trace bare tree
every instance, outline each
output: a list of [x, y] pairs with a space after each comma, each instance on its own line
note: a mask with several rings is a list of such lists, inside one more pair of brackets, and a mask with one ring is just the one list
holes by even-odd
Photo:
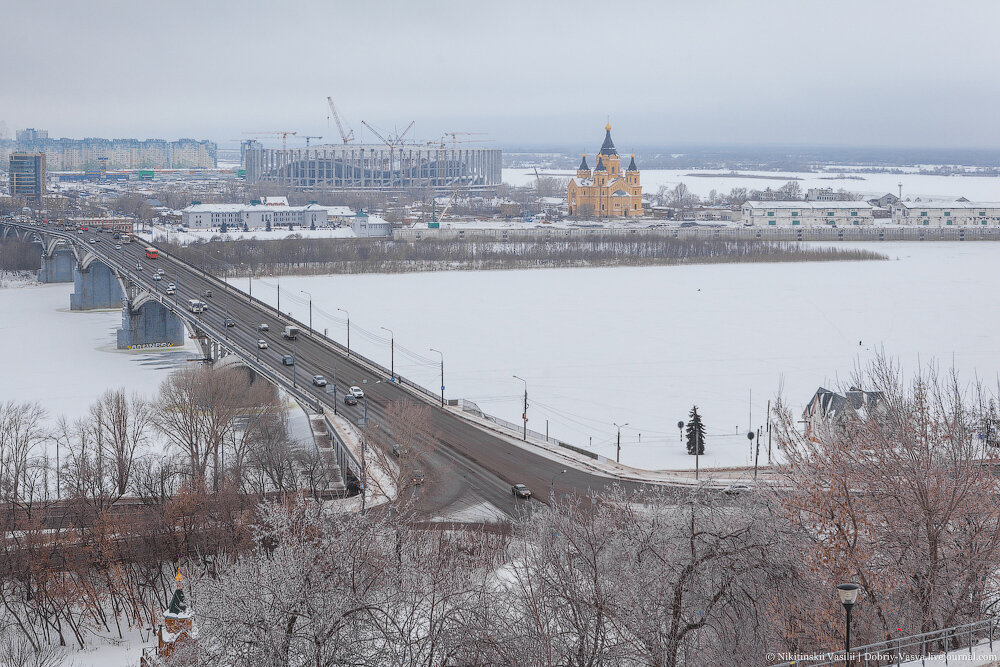
[[138, 450], [148, 442], [147, 434], [152, 423], [154, 411], [151, 405], [135, 392], [129, 397], [124, 390], [107, 390], [97, 402], [91, 406], [90, 414], [95, 427], [101, 434], [100, 443], [112, 469], [112, 478], [119, 496], [127, 493]]
[[20, 503], [30, 500], [35, 491], [35, 480], [34, 459], [37, 448], [43, 444], [45, 437], [43, 424], [46, 414], [43, 408], [37, 403], [8, 401], [0, 404], [0, 491], [7, 502]]

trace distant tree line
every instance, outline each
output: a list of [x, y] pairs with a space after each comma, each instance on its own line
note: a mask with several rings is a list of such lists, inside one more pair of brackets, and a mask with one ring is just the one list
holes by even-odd
[[489, 239], [404, 241], [348, 239], [304, 239], [291, 237], [279, 240], [215, 240], [187, 245], [163, 244], [166, 251], [205, 270], [224, 275], [392, 273], [422, 271], [511, 269], [589, 266], [641, 266], [708, 263], [861, 260], [885, 259], [883, 255], [868, 250], [808, 247], [796, 243], [759, 240], [681, 239], [645, 235], [633, 238], [607, 234], [597, 234], [577, 239], [531, 239], [499, 240]]

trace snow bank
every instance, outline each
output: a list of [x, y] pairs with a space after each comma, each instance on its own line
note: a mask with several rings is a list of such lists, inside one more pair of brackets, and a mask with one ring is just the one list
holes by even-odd
[[14, 288], [38, 285], [37, 274], [35, 271], [14, 271], [0, 270], [0, 289]]

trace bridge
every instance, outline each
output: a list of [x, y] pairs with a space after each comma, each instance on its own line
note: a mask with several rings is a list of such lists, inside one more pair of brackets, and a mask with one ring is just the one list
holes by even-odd
[[[179, 346], [185, 342], [185, 333], [198, 341], [206, 360], [215, 361], [231, 356], [292, 396], [309, 412], [328, 416], [337, 413], [358, 424], [364, 413], [364, 402], [348, 407], [326, 388], [311, 386], [312, 374], [333, 378], [341, 389], [354, 385], [364, 387], [370, 419], [383, 425], [389, 403], [405, 399], [420, 401], [430, 408], [430, 429], [436, 441], [419, 459], [427, 477], [425, 485], [406, 489], [425, 516], [446, 519], [462, 516], [480, 518], [483, 511], [515, 516], [526, 505], [511, 494], [511, 484], [526, 483], [540, 501], [549, 501], [550, 488], [556, 495], [606, 489], [614, 484], [635, 490], [644, 482], [623, 480], [536, 443], [525, 442], [453, 406], [457, 400], [443, 406], [440, 396], [397, 376], [390, 381], [390, 371], [207, 272], [159, 251], [159, 259], [146, 259], [147, 242], [126, 243], [116, 250], [112, 235], [0, 220], [0, 240], [10, 235], [42, 245], [41, 282], [74, 282], [71, 309], [122, 308], [122, 326], [117, 333], [119, 349]], [[336, 468], [362, 480], [362, 461], [334, 437]], [[188, 311], [188, 299], [204, 300], [209, 306], [203, 314]], [[285, 340], [280, 333], [289, 324], [302, 330], [295, 341]], [[295, 355], [294, 367], [282, 365], [283, 355]], [[257, 349], [258, 337], [267, 337], [268, 350]], [[165, 295], [166, 283], [176, 284], [176, 294]], [[165, 272], [162, 281], [152, 279], [155, 269]], [[260, 323], [268, 325], [269, 334], [257, 334]], [[224, 326], [227, 317], [235, 321], [235, 327]], [[212, 298], [202, 296], [211, 289]]]

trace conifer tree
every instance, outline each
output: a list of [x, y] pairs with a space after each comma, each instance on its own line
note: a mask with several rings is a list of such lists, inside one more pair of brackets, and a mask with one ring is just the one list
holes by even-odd
[[700, 415], [697, 411], [697, 406], [693, 406], [689, 414], [689, 420], [686, 427], [686, 439], [688, 455], [705, 454], [705, 428]]

